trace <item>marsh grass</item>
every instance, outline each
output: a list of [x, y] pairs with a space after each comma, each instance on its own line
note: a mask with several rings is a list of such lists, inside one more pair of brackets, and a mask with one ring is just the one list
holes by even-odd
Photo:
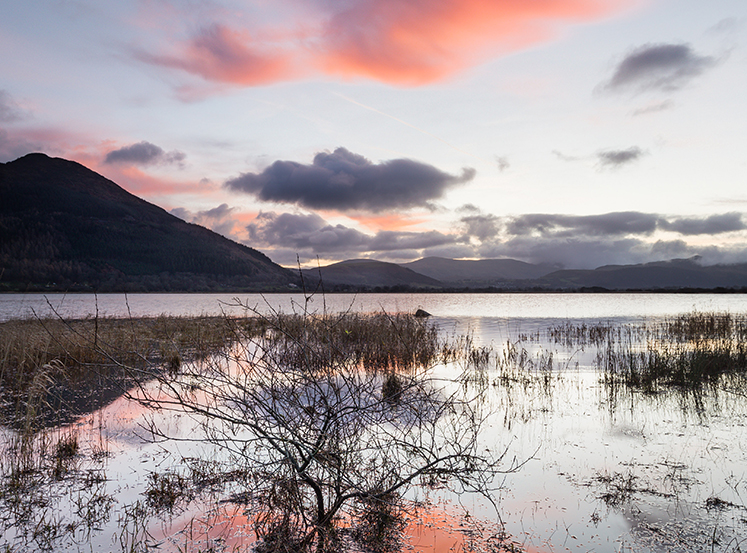
[[176, 374], [184, 360], [205, 357], [229, 345], [235, 339], [235, 325], [242, 324], [243, 333], [250, 332], [252, 323], [220, 317], [203, 317], [189, 318], [160, 316], [155, 318], [123, 319], [105, 318], [76, 320], [46, 319], [13, 320], [0, 323], [0, 397], [5, 423], [28, 431], [69, 421], [74, 417], [101, 407], [118, 396], [138, 378], [147, 378], [153, 371], [163, 369]]
[[695, 312], [664, 321], [658, 324], [640, 326], [637, 331], [644, 339], [637, 342], [628, 338], [618, 342], [610, 340], [598, 357], [598, 364], [610, 384], [621, 383], [627, 387], [651, 394], [656, 394], [668, 390], [677, 390], [699, 394], [707, 388], [716, 390], [725, 387], [744, 391], [747, 372], [747, 315], [738, 315]]
[[[359, 366], [368, 371], [404, 370], [431, 365], [439, 360], [444, 350], [436, 326], [408, 314], [375, 313], [371, 314], [345, 313], [341, 315], [276, 314], [258, 318], [255, 325], [266, 328], [260, 346], [266, 351], [271, 351], [278, 360], [282, 359], [282, 364], [291, 368], [303, 367], [307, 370], [325, 370], [329, 367], [342, 367]], [[241, 336], [244, 340], [254, 336]]]
[[[236, 325], [241, 325], [243, 334], [251, 332], [253, 322], [216, 317], [158, 317], [139, 319], [118, 319], [104, 318], [79, 320], [43, 319], [14, 320], [0, 323], [0, 424], [4, 428], [0, 443], [0, 535], [10, 531], [16, 542], [34, 550], [53, 550], [62, 538], [75, 539], [88, 535], [109, 520], [114, 499], [106, 493], [106, 477], [95, 467], [108, 457], [108, 444], [101, 435], [98, 443], [89, 443], [83, 452], [75, 426], [63, 431], [60, 426], [113, 401], [130, 387], [160, 372], [178, 374], [184, 360], [197, 360], [208, 356], [233, 343]], [[133, 551], [139, 547], [127, 534], [134, 532], [136, 539], [142, 532], [138, 518], [141, 512], [134, 507], [124, 514], [121, 545]], [[162, 495], [151, 494], [159, 507], [174, 507], [167, 499], [173, 479], [157, 480]], [[71, 515], [62, 514], [56, 507], [61, 502], [68, 504]]]
[[621, 386], [652, 395], [670, 390], [699, 393], [708, 387], [715, 389], [727, 387], [736, 393], [744, 393], [747, 373], [747, 314], [693, 312], [666, 319], [662, 321], [623, 325], [600, 323], [595, 325], [564, 323], [548, 328], [548, 335], [552, 340], [567, 347], [598, 347], [596, 366], [602, 373], [604, 382], [610, 387]]

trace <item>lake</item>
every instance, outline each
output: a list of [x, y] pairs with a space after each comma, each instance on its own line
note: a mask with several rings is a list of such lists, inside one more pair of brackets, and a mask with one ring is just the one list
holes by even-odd
[[[438, 317], [461, 318], [483, 318], [505, 320], [585, 319], [606, 320], [643, 319], [667, 316], [694, 311], [718, 311], [747, 312], [747, 294], [704, 294], [626, 293], [588, 294], [570, 293], [450, 294], [415, 293], [411, 294], [339, 294], [315, 295], [307, 305], [310, 312], [340, 312], [350, 309], [360, 312], [413, 312], [420, 307]], [[199, 315], [241, 314], [244, 310], [234, 307], [236, 300], [263, 313], [273, 309], [288, 313], [302, 311], [305, 303], [303, 294], [97, 294], [0, 294], [0, 320], [23, 317], [58, 315], [63, 317], [110, 316], [114, 317], [172, 315], [180, 316]]]
[[[433, 314], [432, 320], [447, 336], [470, 332], [478, 343], [492, 347], [494, 359], [506, 359], [508, 347], [520, 348], [537, 365], [553, 360], [546, 380], [502, 381], [495, 361], [486, 372], [491, 413], [486, 443], [507, 449], [506, 459], [523, 465], [497, 482], [499, 514], [480, 497], [431, 496], [442, 509], [428, 515], [431, 522], [410, 528], [413, 551], [443, 553], [465, 547], [460, 527], [467, 518], [493, 529], [501, 523], [514, 542], [530, 552], [585, 551], [605, 552], [744, 551], [747, 541], [747, 397], [728, 389], [714, 389], [694, 400], [682, 393], [645, 394], [606, 387], [598, 371], [599, 344], [565, 344], [552, 339], [549, 328], [563, 324], [649, 325], [686, 312], [747, 313], [747, 295], [725, 294], [332, 294], [305, 302], [303, 295], [176, 294], [47, 294], [0, 294], [0, 320], [58, 314], [63, 317], [189, 315], [244, 314], [234, 298], [256, 311], [300, 312], [305, 308], [315, 312], [413, 312], [420, 307]], [[147, 443], [137, 436], [146, 414], [123, 398], [73, 425], [89, 445], [105, 443], [109, 455], [90, 469], [107, 473], [104, 485], [115, 501], [114, 516], [83, 544], [69, 539], [62, 551], [122, 550], [117, 524], [135, 518], [125, 508], [141, 499], [148, 473], [195, 453], [190, 447]], [[172, 534], [195, 517], [193, 512], [152, 523], [149, 530], [164, 550], [176, 551], [185, 533]], [[241, 513], [213, 514], [208, 527], [240, 526]], [[180, 433], [189, 434], [190, 426], [171, 413], [165, 420]], [[60, 502], [69, 508], [76, 500], [60, 492]], [[223, 544], [241, 546], [240, 531]], [[211, 539], [206, 526], [203, 546]]]
[[0, 321], [15, 318], [58, 316], [66, 318], [81, 318], [98, 316], [119, 317], [222, 315], [241, 315], [247, 313], [247, 307], [264, 314], [273, 310], [285, 313], [299, 313], [306, 309], [313, 313], [354, 311], [359, 312], [414, 312], [420, 308], [432, 314], [434, 322], [447, 331], [472, 331], [479, 341], [488, 343], [492, 340], [502, 341], [506, 334], [519, 333], [546, 326], [560, 320], [579, 321], [605, 321], [621, 323], [659, 319], [693, 311], [747, 313], [747, 294], [628, 294], [624, 293], [596, 294], [532, 293], [490, 294], [341, 294], [315, 295], [307, 302], [302, 294], [173, 294], [0, 294]]

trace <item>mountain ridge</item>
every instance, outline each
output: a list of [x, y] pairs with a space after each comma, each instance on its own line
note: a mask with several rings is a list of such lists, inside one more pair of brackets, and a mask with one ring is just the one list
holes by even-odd
[[[385, 291], [431, 291], [435, 290], [456, 291], [653, 291], [702, 290], [722, 289], [747, 290], [747, 264], [719, 265], [705, 266], [699, 263], [700, 259], [696, 256], [688, 259], [677, 259], [630, 265], [607, 265], [592, 269], [556, 269], [546, 265], [531, 264], [511, 259], [483, 260], [452, 260], [445, 258], [426, 258], [408, 263], [398, 264], [372, 260], [348, 260], [312, 270], [304, 270], [304, 276], [322, 273], [322, 281], [328, 290]], [[431, 279], [424, 282], [419, 276], [408, 281], [406, 272], [396, 272], [400, 269], [406, 269]], [[426, 266], [429, 274], [418, 273], [414, 268]], [[397, 280], [383, 276], [397, 273]], [[433, 279], [440, 274], [444, 280]], [[520, 275], [540, 275], [521, 278]], [[318, 283], [318, 275], [313, 282]], [[481, 270], [470, 270], [477, 267]]]
[[457, 260], [433, 256], [424, 258], [408, 263], [399, 263], [400, 266], [405, 267], [440, 281], [446, 286], [453, 286], [476, 287], [487, 286], [498, 281], [508, 281], [538, 278], [557, 270], [557, 268], [548, 264], [532, 264], [513, 259], [507, 258], [472, 260]]
[[298, 282], [296, 274], [274, 263], [263, 253], [232, 241], [206, 228], [183, 221], [160, 208], [128, 192], [112, 181], [76, 162], [34, 153], [0, 165], [0, 275], [0, 290], [30, 291], [34, 290], [87, 291], [212, 291], [264, 290], [285, 288]]

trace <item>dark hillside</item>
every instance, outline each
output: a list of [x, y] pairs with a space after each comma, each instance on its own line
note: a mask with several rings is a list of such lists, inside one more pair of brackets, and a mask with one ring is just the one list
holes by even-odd
[[295, 275], [275, 264], [262, 253], [227, 239], [203, 227], [187, 223], [126, 191], [113, 182], [77, 163], [40, 154], [31, 154], [0, 166], [0, 290], [209, 291], [281, 288], [297, 281]]

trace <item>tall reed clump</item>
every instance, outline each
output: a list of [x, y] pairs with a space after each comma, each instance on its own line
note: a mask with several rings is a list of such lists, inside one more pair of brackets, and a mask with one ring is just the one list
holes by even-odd
[[276, 314], [259, 319], [267, 329], [260, 343], [263, 350], [270, 351], [287, 365], [323, 369], [330, 366], [359, 366], [369, 371], [388, 370], [405, 370], [419, 366], [428, 366], [440, 361], [439, 356], [442, 350], [437, 328], [433, 325], [407, 314], [376, 313], [372, 314], [347, 313], [343, 316], [335, 315], [316, 315]]
[[608, 379], [618, 381], [630, 387], [653, 393], [669, 388], [697, 391], [705, 386], [714, 386], [729, 380], [743, 387], [747, 373], [747, 316], [737, 316], [729, 314], [695, 312], [666, 320], [661, 323], [645, 327], [644, 341], [625, 340], [619, 343], [610, 340], [598, 357], [598, 363]]

